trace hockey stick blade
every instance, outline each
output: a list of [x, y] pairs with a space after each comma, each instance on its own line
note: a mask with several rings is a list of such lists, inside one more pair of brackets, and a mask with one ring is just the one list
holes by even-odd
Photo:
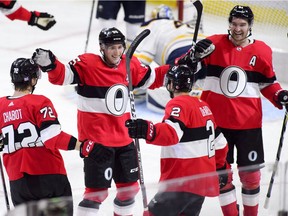
[[197, 13], [197, 17], [194, 33], [193, 37], [193, 41], [196, 43], [198, 35], [198, 33], [200, 25], [202, 15], [203, 7], [203, 6], [200, 0], [198, 0], [193, 3], [193, 4], [196, 9]]

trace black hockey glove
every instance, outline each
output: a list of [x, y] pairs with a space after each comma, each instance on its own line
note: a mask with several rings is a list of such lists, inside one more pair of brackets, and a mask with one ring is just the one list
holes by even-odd
[[32, 58], [40, 67], [43, 72], [48, 72], [56, 68], [56, 63], [55, 65], [56, 59], [56, 58], [54, 54], [49, 50], [41, 49], [43, 48], [38, 48], [33, 54]]
[[96, 143], [90, 140], [86, 140], [82, 142], [80, 146], [80, 157], [83, 158], [89, 157], [99, 163], [104, 163], [110, 159], [113, 155], [113, 150], [108, 147], [101, 145], [103, 144]]
[[129, 136], [132, 138], [141, 138], [145, 139], [149, 141], [153, 141], [155, 139], [156, 133], [154, 124], [152, 122], [141, 119], [138, 119], [134, 120], [130, 119], [125, 122], [125, 125], [128, 129]]
[[283, 104], [286, 108], [287, 111], [288, 105], [288, 91], [286, 90], [280, 90], [276, 92], [274, 97], [274, 101], [275, 99], [276, 103], [280, 105], [281, 108]]
[[218, 169], [217, 170], [219, 181], [219, 188], [221, 189], [226, 186], [226, 185], [228, 182], [228, 171], [226, 166], [226, 162], [225, 165], [222, 167]]
[[196, 70], [197, 66], [197, 63], [203, 59], [208, 56], [215, 50], [215, 46], [210, 39], [204, 39], [202, 40], [201, 40], [195, 44], [193, 44], [189, 51], [183, 56], [178, 59], [177, 64], [184, 64], [190, 67], [191, 69]]
[[48, 30], [53, 26], [57, 23], [56, 22], [53, 15], [46, 13], [39, 12], [35, 11], [31, 12], [31, 17], [28, 23], [28, 24], [32, 26], [36, 26], [41, 29], [46, 31], [47, 30]]

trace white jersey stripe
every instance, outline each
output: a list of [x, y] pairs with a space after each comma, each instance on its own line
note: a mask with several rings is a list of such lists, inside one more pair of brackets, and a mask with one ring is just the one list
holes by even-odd
[[201, 140], [189, 142], [183, 142], [176, 144], [178, 145], [168, 146], [162, 147], [161, 152], [161, 158], [177, 158], [186, 159], [199, 158], [204, 156], [208, 156], [208, 148], [207, 139], [203, 139]]
[[[260, 95], [259, 87], [258, 83], [255, 83], [247, 82], [247, 85], [243, 92], [239, 95], [239, 97], [254, 98], [260, 98], [261, 93]], [[203, 89], [212, 91], [213, 92], [224, 95], [223, 94], [223, 92], [221, 91], [219, 78], [215, 77], [207, 76], [205, 80], [205, 81]], [[229, 88], [234, 89], [237, 87], [238, 83], [239, 82], [233, 81], [229, 81]]]
[[72, 83], [73, 82], [74, 74], [69, 64], [66, 64], [65, 67], [65, 77], [63, 83], [63, 85], [68, 85]]
[[[100, 113], [111, 114], [108, 109], [105, 102], [105, 98], [101, 99], [97, 98], [89, 98], [78, 95], [78, 104], [77, 106], [79, 111], [96, 113]], [[123, 110], [122, 112], [121, 108], [126, 108], [124, 112], [125, 113], [129, 113], [131, 109], [130, 108], [130, 103], [128, 103], [126, 107], [126, 105], [123, 105], [123, 98], [116, 98], [115, 101], [115, 110], [113, 110], [113, 113], [117, 115], [116, 112], [118, 108], [119, 112], [119, 116], [123, 114]]]
[[184, 132], [182, 130], [180, 127], [179, 123], [177, 122], [173, 122], [167, 119], [166, 118], [165, 123], [166, 123], [172, 127], [173, 127], [176, 132], [176, 133], [178, 137], [178, 143], [182, 137]]
[[21, 6], [19, 3], [19, 2], [16, 1], [16, 2], [13, 7], [14, 8], [8, 9], [4, 8], [0, 8], [0, 11], [6, 16], [7, 16], [14, 13], [14, 12], [18, 10]]
[[40, 134], [42, 141], [42, 142], [46, 143], [45, 142], [48, 140], [60, 134], [61, 132], [61, 126], [58, 124], [54, 124], [52, 125], [47, 128], [43, 130], [41, 130]]
[[219, 137], [216, 137], [214, 141], [215, 145], [215, 149], [217, 150], [225, 148], [227, 144], [227, 141], [223, 134], [222, 133], [217, 136]]

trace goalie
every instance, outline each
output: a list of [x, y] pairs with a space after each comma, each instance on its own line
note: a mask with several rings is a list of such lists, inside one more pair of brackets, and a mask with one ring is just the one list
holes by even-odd
[[[194, 25], [187, 24], [175, 19], [171, 8], [162, 4], [154, 9], [151, 16], [153, 18], [142, 24], [140, 30], [148, 29], [152, 32], [137, 48], [134, 55], [144, 64], [149, 65], [157, 64], [158, 65], [168, 64], [173, 65], [176, 58], [186, 53], [191, 47], [194, 30]], [[153, 111], [163, 113], [165, 106], [169, 99], [169, 94], [163, 86], [162, 88], [151, 90], [143, 91], [138, 90], [134, 92], [137, 98], [146, 96], [147, 107]], [[206, 37], [202, 34], [198, 35], [199, 40], [203, 39]], [[193, 91], [193, 93], [200, 94], [200, 91]], [[197, 85], [200, 84], [198, 80]]]

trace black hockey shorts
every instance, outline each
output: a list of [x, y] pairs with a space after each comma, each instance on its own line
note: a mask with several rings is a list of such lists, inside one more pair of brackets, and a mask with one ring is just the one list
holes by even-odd
[[[14, 206], [31, 201], [37, 201], [43, 199], [53, 198], [60, 197], [67, 197], [71, 198], [72, 196], [71, 186], [68, 179], [66, 175], [58, 174], [36, 175], [30, 175], [25, 173], [23, 178], [14, 181], [10, 181], [11, 198]], [[72, 207], [73, 209], [73, 202]]]
[[98, 0], [98, 4], [96, 14], [96, 18], [111, 19], [112, 19], [116, 20], [117, 18], [118, 13], [122, 4], [124, 11], [124, 15], [125, 15], [124, 19], [126, 22], [133, 23], [143, 23], [145, 20], [145, 8], [146, 4], [145, 0], [141, 1], [126, 1], [128, 0], [120, 1], [121, 0], [116, 1]]
[[149, 212], [150, 212], [154, 215], [161, 216], [174, 216], [181, 215], [198, 216], [200, 213], [205, 197], [197, 195], [192, 193], [184, 192], [158, 192], [150, 202], [148, 206]]
[[237, 130], [227, 129], [221, 128], [221, 130], [228, 142], [229, 151], [228, 152], [227, 156], [227, 160], [230, 164], [234, 163], [234, 150], [236, 147], [237, 153], [237, 160], [236, 162], [239, 167], [244, 166], [250, 166], [254, 165], [263, 164], [264, 162], [264, 154], [262, 134], [262, 130], [261, 128], [242, 130]]
[[137, 153], [136, 148], [133, 142], [128, 145], [121, 147], [106, 147], [113, 151], [113, 155], [110, 160], [98, 162], [88, 157], [84, 159], [84, 166], [85, 186], [89, 188], [110, 188], [112, 179], [113, 179], [115, 183], [127, 183], [134, 182], [138, 180], [138, 166]]

